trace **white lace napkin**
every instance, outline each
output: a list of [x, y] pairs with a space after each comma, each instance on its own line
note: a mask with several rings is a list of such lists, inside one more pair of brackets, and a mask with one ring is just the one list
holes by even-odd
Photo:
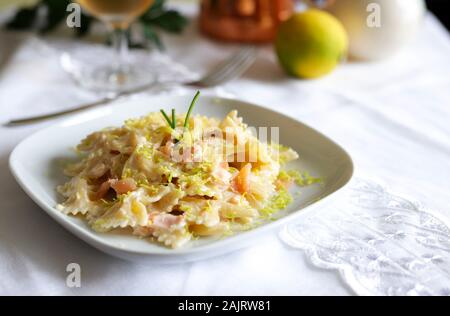
[[309, 217], [300, 220], [285, 227], [279, 237], [290, 246], [304, 250], [310, 261], [317, 267], [339, 271], [343, 279], [357, 294], [364, 295], [450, 295], [450, 230], [448, 220], [422, 208], [418, 204], [393, 194], [374, 182], [356, 178], [352, 183], [332, 206], [319, 210]]

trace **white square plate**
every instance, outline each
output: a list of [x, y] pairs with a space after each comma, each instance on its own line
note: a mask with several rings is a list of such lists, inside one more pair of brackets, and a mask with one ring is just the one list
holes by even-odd
[[254, 127], [280, 127], [280, 143], [293, 148], [300, 154], [300, 158], [288, 167], [308, 172], [323, 179], [325, 183], [297, 189], [301, 194], [294, 194], [294, 202], [284, 211], [279, 214], [279, 219], [267, 223], [252, 230], [221, 239], [201, 238], [180, 249], [169, 249], [143, 239], [116, 233], [96, 233], [82, 219], [65, 215], [54, 208], [61, 200], [55, 190], [56, 186], [66, 181], [62, 173], [60, 161], [75, 155], [72, 149], [79, 141], [92, 132], [110, 126], [120, 126], [126, 118], [141, 116], [161, 108], [174, 108], [179, 112], [184, 112], [191, 100], [190, 96], [162, 96], [123, 102], [89, 111], [72, 117], [67, 120], [33, 134], [23, 141], [15, 148], [10, 157], [10, 168], [16, 179], [27, 194], [55, 220], [74, 234], [91, 245], [111, 255], [134, 261], [171, 262], [191, 261], [210, 257], [232, 251], [258, 241], [258, 236], [278, 227], [288, 221], [303, 215], [314, 206], [320, 205], [348, 183], [353, 173], [353, 164], [351, 158], [343, 149], [328, 138], [311, 128], [293, 119], [273, 111], [241, 101], [214, 97], [201, 97], [196, 106], [195, 113], [222, 118], [232, 109], [236, 109], [247, 124]]

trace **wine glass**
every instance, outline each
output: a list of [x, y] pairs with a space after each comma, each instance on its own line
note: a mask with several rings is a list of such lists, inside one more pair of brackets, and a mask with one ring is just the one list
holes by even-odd
[[146, 65], [144, 59], [136, 60], [131, 60], [128, 50], [128, 41], [127, 32], [131, 23], [137, 18], [148, 10], [149, 7], [153, 4], [154, 0], [76, 0], [86, 11], [96, 17], [106, 25], [111, 33], [111, 40], [113, 48], [113, 53], [99, 53], [89, 52], [93, 56], [88, 55], [86, 63], [90, 63], [89, 58], [92, 62], [92, 65], [83, 65], [86, 67], [90, 67], [89, 71], [84, 71], [78, 80], [83, 86], [93, 89], [111, 92], [118, 92], [132, 89], [140, 87], [150, 83], [154, 80], [148, 65]]

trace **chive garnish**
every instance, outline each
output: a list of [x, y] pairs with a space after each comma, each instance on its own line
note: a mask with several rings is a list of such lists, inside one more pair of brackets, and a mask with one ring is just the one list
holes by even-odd
[[189, 118], [193, 109], [194, 106], [200, 94], [200, 91], [197, 91], [189, 107], [188, 111], [186, 115], [184, 124], [184, 128], [188, 128], [187, 127], [189, 121]]
[[168, 123], [170, 127], [172, 127], [172, 123], [170, 119], [167, 114], [166, 114], [164, 110], [161, 109], [160, 112], [161, 112], [163, 116], [166, 120]]
[[176, 127], [176, 120], [175, 113], [175, 109], [172, 109], [172, 129], [175, 129]]
[[[171, 120], [169, 117], [163, 109], [160, 110], [160, 111], [167, 122], [172, 129], [175, 130], [176, 126], [176, 120], [175, 109], [171, 109]], [[184, 127], [186, 130], [189, 120], [190, 116], [192, 112], [194, 106], [200, 94], [200, 91], [197, 91], [190, 105], [184, 121]]]

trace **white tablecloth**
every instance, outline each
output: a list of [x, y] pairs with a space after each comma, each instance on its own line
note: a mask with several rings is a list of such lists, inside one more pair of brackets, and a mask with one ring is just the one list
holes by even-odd
[[[241, 79], [228, 83], [215, 92], [231, 94], [239, 98], [273, 108], [305, 122], [331, 137], [347, 149], [355, 161], [357, 174], [379, 181], [398, 194], [410, 197], [446, 217], [450, 217], [450, 42], [448, 34], [432, 15], [428, 15], [417, 40], [401, 53], [393, 58], [380, 63], [347, 63], [329, 76], [319, 80], [303, 81], [288, 78], [281, 70], [270, 47], [263, 47], [256, 63]], [[309, 263], [302, 252], [284, 245], [275, 232], [253, 247], [231, 254], [205, 261], [176, 265], [139, 265], [110, 257], [92, 248], [63, 229], [33, 203], [15, 182], [8, 169], [8, 157], [14, 146], [31, 133], [51, 124], [47, 122], [35, 125], [11, 128], [0, 126], [0, 294], [75, 295], [141, 294], [160, 295], [345, 295], [353, 293], [335, 272], [318, 269]], [[67, 87], [70, 82], [62, 79], [54, 57], [31, 49], [27, 45], [33, 37], [1, 33], [0, 38], [2, 55], [0, 65], [0, 124], [12, 117], [56, 108], [77, 98]], [[236, 47], [212, 42], [198, 36], [195, 25], [191, 25], [182, 36], [165, 36], [168, 54], [175, 60], [198, 72], [202, 72], [232, 51]], [[81, 288], [67, 288], [66, 283], [66, 265], [72, 262], [80, 263], [81, 270]]]

